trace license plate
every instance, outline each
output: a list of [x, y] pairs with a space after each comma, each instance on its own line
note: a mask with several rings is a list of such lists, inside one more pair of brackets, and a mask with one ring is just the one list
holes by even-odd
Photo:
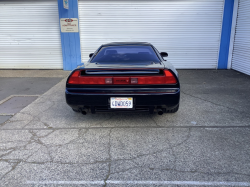
[[113, 108], [133, 108], [133, 98], [131, 97], [111, 97], [110, 102], [110, 107]]

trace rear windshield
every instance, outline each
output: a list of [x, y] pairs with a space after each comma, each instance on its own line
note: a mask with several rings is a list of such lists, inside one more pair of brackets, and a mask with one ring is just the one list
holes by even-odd
[[151, 46], [108, 46], [110, 47], [105, 47], [101, 48], [101, 49], [91, 62], [94, 63], [98, 62], [99, 63], [103, 63], [107, 62], [108, 63], [117, 62], [121, 63], [138, 62], [160, 62], [159, 58], [157, 56]]

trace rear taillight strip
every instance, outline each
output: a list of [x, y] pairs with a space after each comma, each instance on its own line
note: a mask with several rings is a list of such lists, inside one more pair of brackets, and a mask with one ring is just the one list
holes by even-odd
[[73, 72], [68, 80], [68, 84], [93, 85], [113, 85], [111, 84], [120, 85], [145, 85], [149, 85], [170, 84], [175, 84], [178, 82], [177, 81], [174, 75], [168, 70], [164, 70], [164, 75], [158, 76], [87, 76], [81, 75], [81, 71], [79, 70], [75, 70], [77, 71]]

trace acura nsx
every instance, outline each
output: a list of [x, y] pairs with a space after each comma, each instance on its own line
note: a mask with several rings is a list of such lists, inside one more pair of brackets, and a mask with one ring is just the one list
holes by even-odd
[[72, 71], [67, 80], [65, 93], [67, 104], [76, 112], [80, 112], [83, 114], [101, 112], [143, 112], [141, 111], [152, 113], [157, 112], [160, 116], [164, 113], [173, 113], [178, 111], [180, 96], [180, 85], [177, 71], [172, 64], [163, 58], [168, 56], [168, 53], [164, 52], [159, 52], [151, 43], [137, 42], [118, 42], [116, 43], [110, 43], [102, 45], [93, 53], [89, 54], [90, 60], [86, 63], [82, 64]]

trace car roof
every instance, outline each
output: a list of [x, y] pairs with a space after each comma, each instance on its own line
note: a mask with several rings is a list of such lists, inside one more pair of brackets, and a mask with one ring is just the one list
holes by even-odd
[[105, 44], [101, 45], [103, 46], [114, 46], [129, 45], [152, 45], [150, 43], [144, 42], [114, 42]]

